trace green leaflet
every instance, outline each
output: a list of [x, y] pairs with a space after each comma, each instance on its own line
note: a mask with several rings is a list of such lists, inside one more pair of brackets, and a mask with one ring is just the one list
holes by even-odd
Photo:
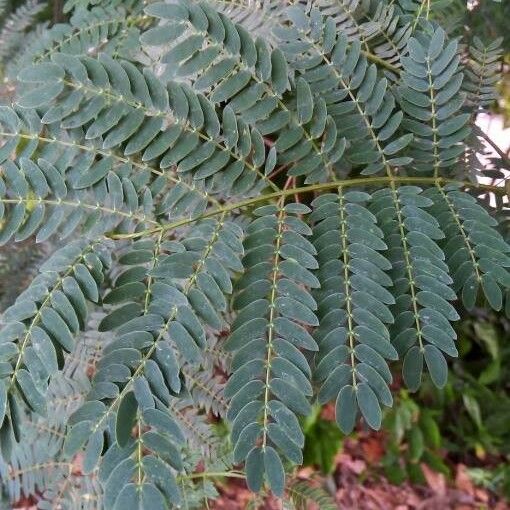
[[[318, 253], [320, 289], [316, 292], [320, 313], [316, 338], [319, 345], [316, 376], [323, 384], [318, 394], [320, 403], [336, 398], [336, 420], [344, 433], [351, 432], [355, 424], [358, 408], [370, 427], [378, 428], [381, 422], [379, 402], [389, 406], [392, 402], [387, 383], [388, 368], [383, 358], [396, 359], [397, 355], [390, 343], [386, 324], [394, 321], [387, 305], [393, 303], [393, 298], [385, 287], [393, 285], [385, 273], [372, 264], [371, 250], [385, 251], [386, 246], [382, 240], [383, 233], [376, 225], [376, 218], [363, 204], [372, 197], [367, 193], [345, 192], [340, 188], [337, 194], [324, 194], [313, 202], [314, 210], [311, 216], [316, 224], [314, 228], [314, 244]], [[363, 310], [367, 298], [376, 303], [369, 310], [378, 309], [377, 316]], [[356, 358], [354, 349], [361, 348], [370, 364], [359, 363], [359, 358], [364, 359], [363, 353]], [[362, 249], [352, 254], [352, 248], [362, 245], [370, 249], [366, 252]], [[363, 224], [363, 230], [357, 228], [357, 224]], [[388, 264], [384, 258], [384, 267]]]
[[283, 466], [279, 456], [272, 447], [269, 446], [264, 449], [264, 464], [265, 472], [269, 485], [276, 496], [282, 496], [284, 491], [284, 484], [285, 478]]
[[[205, 325], [222, 327], [220, 315], [225, 306], [224, 292], [231, 292], [230, 275], [241, 266], [240, 257], [243, 251], [242, 240], [243, 230], [223, 216], [219, 221], [205, 220], [197, 224], [178, 242], [158, 238], [133, 242], [119, 259], [126, 269], [119, 275], [108, 300], [114, 304], [112, 312], [103, 319], [99, 327], [104, 330], [117, 329], [117, 335], [98, 364], [92, 389], [97, 400], [92, 401], [103, 405], [102, 411], [91, 418], [77, 414], [78, 426], [89, 422], [93, 432], [104, 431], [110, 414], [115, 413], [117, 445], [124, 451], [122, 458], [127, 459], [140, 454], [138, 446], [132, 453], [127, 447], [140, 441], [167, 471], [183, 469], [180, 451], [183, 435], [172, 416], [163, 412], [181, 390], [180, 370], [184, 371], [189, 389], [193, 389], [193, 375], [185, 366], [200, 360], [205, 346]], [[168, 494], [158, 488], [153, 497], [175, 500], [177, 496], [173, 490]], [[107, 382], [118, 388], [118, 392], [101, 394], [99, 387]], [[121, 494], [115, 493], [111, 498], [111, 509], [123, 501]], [[91, 436], [86, 436], [70, 450], [77, 451], [85, 442], [90, 447]], [[158, 475], [150, 470], [144, 474], [151, 480], [159, 480]], [[181, 275], [175, 268], [188, 266], [190, 270]], [[140, 436], [140, 432], [148, 426], [152, 429]], [[138, 429], [138, 434], [132, 438], [132, 428]], [[230, 286], [226, 285], [225, 274]]]
[[[148, 7], [145, 12], [161, 19], [162, 24], [149, 32], [148, 36], [142, 36], [142, 41], [151, 46], [162, 46], [160, 59], [166, 65], [165, 79], [191, 78], [194, 88], [203, 92], [214, 104], [225, 102], [232, 108], [231, 123], [237, 123], [242, 127], [245, 122], [256, 126], [258, 132], [265, 136], [273, 136], [277, 141], [275, 147], [279, 162], [293, 164], [289, 175], [305, 175], [308, 182], [315, 182], [333, 174], [333, 165], [340, 159], [346, 143], [336, 132], [324, 102], [314, 97], [305, 81], [299, 81], [292, 91], [295, 95], [295, 104], [284, 97], [286, 91], [291, 89], [288, 66], [284, 54], [278, 49], [272, 49], [261, 39], [254, 40], [242, 26], [234, 23], [226, 16], [219, 16], [208, 4], [200, 2], [192, 6], [180, 1], [178, 8], [181, 14], [175, 18], [158, 12], [159, 7], [166, 9], [163, 3]], [[182, 35], [177, 43], [169, 47], [164, 38], [158, 40], [159, 28]], [[203, 48], [204, 36], [208, 46]]]
[[292, 6], [285, 11], [285, 15], [291, 22], [291, 27], [279, 27], [276, 31], [287, 57], [294, 67], [301, 75], [304, 83], [308, 82], [312, 94], [324, 101], [334, 123], [326, 129], [335, 133], [334, 137], [343, 137], [350, 142], [345, 155], [353, 166], [363, 166], [362, 174], [367, 175], [375, 174], [393, 162], [385, 156], [391, 156], [399, 152], [410, 143], [413, 135], [407, 134], [395, 140], [394, 136], [402, 119], [402, 112], [395, 112], [395, 99], [389, 90], [386, 78], [378, 78], [376, 66], [368, 64], [365, 57], [361, 53], [361, 44], [355, 39], [350, 46], [348, 31], [336, 35], [333, 18], [322, 17], [319, 6], [307, 15], [297, 6]]
[[123, 398], [119, 406], [119, 409], [117, 413], [116, 424], [116, 435], [117, 443], [122, 447], [127, 444], [131, 436], [132, 430], [136, 420], [136, 416], [137, 406], [135, 397], [133, 393], [129, 391]]
[[460, 294], [464, 305], [469, 309], [473, 308], [481, 291], [483, 293], [489, 305], [496, 310], [500, 310], [502, 306], [502, 291], [510, 286], [510, 274], [508, 270], [510, 248], [496, 229], [497, 221], [483, 208], [479, 205], [473, 197], [453, 186], [439, 187], [427, 190], [428, 195], [434, 202], [434, 212], [443, 225], [447, 240], [443, 244], [447, 262], [453, 279], [454, 290]]
[[[393, 307], [395, 320], [391, 328], [392, 343], [403, 359], [403, 373], [405, 384], [414, 392], [420, 387], [424, 352], [434, 352], [434, 360], [441, 358], [439, 363], [446, 364], [444, 355], [457, 356], [457, 351], [453, 342], [456, 336], [449, 323], [459, 318], [453, 307], [448, 301], [454, 299], [456, 295], [449, 286], [453, 282], [448, 266], [444, 261], [445, 256], [437, 243], [442, 243], [445, 236], [436, 217], [426, 212], [433, 203], [429, 194], [416, 187], [404, 186], [397, 188], [380, 190], [374, 193], [372, 211], [377, 216], [388, 243], [390, 257], [393, 267], [391, 276], [395, 284], [396, 303]], [[437, 378], [435, 368], [438, 363], [427, 363], [434, 383], [444, 385], [443, 376]]]
[[402, 108], [406, 115], [402, 125], [416, 135], [408, 153], [414, 160], [413, 166], [420, 172], [427, 172], [431, 166], [438, 177], [442, 168], [452, 166], [463, 151], [462, 141], [470, 134], [470, 128], [466, 126], [470, 115], [458, 113], [466, 97], [458, 91], [462, 81], [462, 75], [459, 71], [459, 59], [456, 40], [446, 42], [444, 30], [439, 26], [432, 35], [421, 41], [413, 37], [408, 41], [409, 56], [402, 58], [403, 67], [402, 84], [399, 89]]
[[[315, 315], [316, 303], [305, 287], [300, 291], [299, 300], [288, 297], [288, 292], [302, 282], [299, 274], [288, 269], [283, 275], [280, 268], [286, 263], [308, 264], [315, 269], [315, 249], [299, 231], [305, 231], [303, 220], [292, 213], [308, 213], [308, 208], [298, 204], [287, 205], [263, 207], [255, 210], [255, 218], [249, 226], [244, 244], [246, 252], [243, 262], [252, 261], [252, 267], [246, 271], [235, 287], [236, 301], [241, 307], [226, 348], [235, 352], [232, 363], [234, 371], [227, 384], [225, 393], [231, 400], [229, 413], [235, 416], [234, 409], [239, 413], [239, 419], [234, 422], [233, 434], [235, 455], [238, 460], [246, 459], [249, 487], [258, 487], [264, 476], [275, 494], [282, 494], [284, 475], [281, 458], [282, 454], [294, 463], [301, 461], [302, 440], [296, 430], [296, 414], [307, 415], [311, 409], [306, 396], [313, 394], [309, 381], [310, 369], [305, 359], [296, 348], [304, 347], [300, 338], [307, 337], [306, 325], [318, 323]], [[259, 454], [255, 444], [261, 437], [264, 462], [257, 466], [251, 461]], [[256, 351], [243, 346], [248, 330]], [[263, 392], [251, 398], [254, 383], [259, 383]], [[317, 349], [312, 339], [307, 349]], [[283, 321], [279, 327], [277, 321]]]

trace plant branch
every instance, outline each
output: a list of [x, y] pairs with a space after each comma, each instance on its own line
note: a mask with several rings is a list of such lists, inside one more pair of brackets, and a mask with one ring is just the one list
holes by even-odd
[[374, 54], [365, 50], [361, 50], [361, 54], [363, 54], [367, 60], [372, 62], [391, 71], [396, 74], [400, 74], [400, 68], [388, 62]]
[[510, 159], [500, 147], [481, 129], [479, 131], [480, 136], [489, 144], [500, 157], [504, 162], [506, 166], [510, 169]]
[[254, 205], [258, 203], [280, 198], [296, 194], [306, 193], [325, 190], [338, 187], [359, 186], [370, 186], [380, 184], [400, 183], [415, 184], [455, 184], [483, 191], [501, 194], [505, 194], [506, 192], [504, 187], [444, 178], [426, 177], [388, 176], [379, 176], [381, 177], [356, 178], [329, 182], [299, 187], [290, 188], [255, 197], [242, 201], [221, 207], [205, 213], [197, 217], [185, 219], [172, 223], [161, 225], [160, 227], [132, 233], [130, 234], [111, 234], [110, 239], [131, 239], [138, 238], [153, 234], [161, 230], [166, 231], [174, 229], [191, 223], [246, 207]]
[[181, 475], [177, 477], [180, 480], [188, 480], [208, 478], [226, 477], [233, 478], [238, 478], [245, 479], [246, 477], [244, 473], [237, 471], [226, 471], [222, 472], [208, 472], [194, 473], [186, 475]]

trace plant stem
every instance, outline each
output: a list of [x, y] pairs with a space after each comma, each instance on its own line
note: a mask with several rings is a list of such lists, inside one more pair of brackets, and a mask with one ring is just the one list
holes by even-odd
[[481, 128], [478, 133], [495, 151], [500, 157], [504, 162], [506, 166], [510, 169], [510, 159], [507, 155]]
[[462, 186], [473, 188], [489, 192], [505, 194], [505, 188], [503, 187], [444, 178], [424, 177], [389, 176], [379, 176], [381, 177], [355, 178], [286, 189], [251, 198], [246, 200], [227, 205], [205, 213], [198, 217], [185, 219], [175, 222], [162, 225], [158, 227], [128, 234], [112, 234], [108, 237], [112, 239], [132, 239], [142, 237], [153, 234], [161, 230], [165, 231], [170, 230], [201, 220], [212, 217], [256, 204], [262, 202], [280, 198], [296, 194], [320, 191], [337, 187], [358, 186], [369, 186], [379, 184], [399, 183], [418, 184], [456, 184]]
[[374, 54], [369, 52], [365, 50], [361, 50], [361, 54], [363, 54], [367, 60], [372, 62], [391, 71], [396, 74], [400, 74], [400, 68], [388, 62]]
[[245, 475], [243, 473], [236, 471], [227, 471], [223, 472], [210, 472], [194, 473], [186, 475], [182, 475], [178, 476], [178, 479], [182, 480], [186, 479], [187, 480], [209, 478], [224, 477], [245, 479]]

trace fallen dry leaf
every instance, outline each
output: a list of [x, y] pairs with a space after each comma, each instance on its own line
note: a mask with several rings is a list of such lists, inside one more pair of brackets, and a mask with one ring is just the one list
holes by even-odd
[[421, 463], [421, 468], [428, 485], [436, 495], [440, 496], [444, 496], [446, 493], [446, 480], [444, 475], [440, 473], [433, 471], [427, 464]]
[[375, 437], [370, 437], [363, 441], [361, 444], [364, 456], [368, 464], [378, 464], [382, 458], [385, 451], [382, 437], [379, 435]]
[[475, 492], [475, 488], [464, 464], [459, 464], [457, 467], [455, 479], [455, 486], [460, 490], [474, 496]]
[[366, 464], [363, 460], [359, 459], [354, 459], [349, 455], [341, 453], [335, 457], [338, 465], [358, 475], [362, 473], [366, 470]]

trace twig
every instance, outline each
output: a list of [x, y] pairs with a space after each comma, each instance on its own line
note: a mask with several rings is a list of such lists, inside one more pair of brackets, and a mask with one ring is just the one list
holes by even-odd
[[491, 146], [504, 162], [506, 166], [510, 169], [510, 159], [500, 147], [481, 129], [480, 128], [479, 133], [486, 142]]

